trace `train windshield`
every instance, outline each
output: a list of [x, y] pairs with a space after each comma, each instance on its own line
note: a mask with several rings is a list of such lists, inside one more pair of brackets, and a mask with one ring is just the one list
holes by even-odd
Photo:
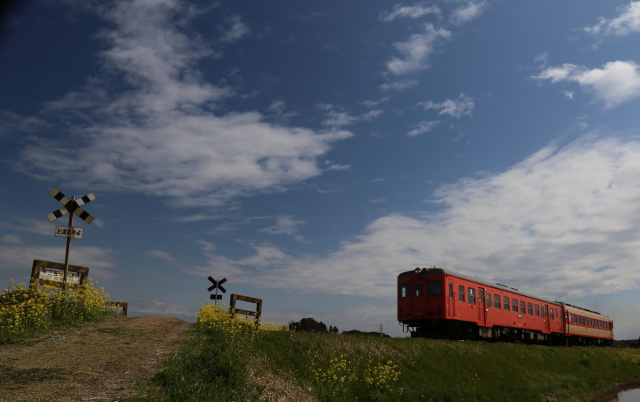
[[433, 296], [440, 295], [442, 291], [442, 284], [440, 280], [429, 280], [427, 284], [427, 291], [428, 295]]

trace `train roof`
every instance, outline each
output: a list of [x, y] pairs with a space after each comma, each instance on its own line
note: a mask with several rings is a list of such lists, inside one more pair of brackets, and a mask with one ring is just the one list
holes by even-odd
[[483, 280], [456, 272], [448, 269], [433, 267], [435, 268], [417, 268], [413, 270], [404, 272], [398, 275], [398, 278], [404, 277], [426, 275], [444, 274], [454, 276], [487, 286], [503, 290], [547, 303], [559, 306], [563, 304], [562, 302], [554, 301], [535, 296], [522, 292], [517, 289], [499, 283], [495, 283]]

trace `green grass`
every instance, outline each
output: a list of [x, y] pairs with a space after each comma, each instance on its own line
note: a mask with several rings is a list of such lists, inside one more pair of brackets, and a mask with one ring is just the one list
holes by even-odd
[[554, 347], [517, 344], [355, 336], [277, 331], [227, 331], [221, 326], [209, 327], [200, 323], [196, 332], [152, 381], [160, 389], [154, 398], [174, 401], [205, 400], [254, 400], [283, 397], [296, 401], [304, 397], [327, 401], [512, 401], [561, 401], [585, 397], [622, 381], [631, 381], [640, 375], [640, 354], [639, 350], [589, 347]]

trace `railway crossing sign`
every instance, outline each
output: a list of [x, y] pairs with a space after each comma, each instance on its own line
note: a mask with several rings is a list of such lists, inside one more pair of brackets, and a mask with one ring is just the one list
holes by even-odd
[[57, 226], [55, 237], [67, 237], [63, 282], [63, 289], [66, 289], [66, 285], [68, 277], [69, 263], [69, 254], [71, 238], [82, 238], [82, 228], [73, 228], [73, 215], [76, 215], [89, 224], [92, 223], [95, 218], [79, 207], [96, 199], [95, 195], [92, 192], [78, 199], [72, 196], [71, 200], [55, 187], [48, 193], [64, 206], [46, 216], [51, 222], [69, 213], [69, 220], [68, 227]]
[[96, 199], [95, 195], [92, 193], [86, 195], [76, 200], [75, 198], [71, 200], [56, 188], [55, 187], [48, 193], [61, 203], [63, 207], [47, 215], [47, 218], [52, 221], [69, 213], [75, 214], [89, 224], [94, 221], [94, 217], [82, 209], [80, 206]]
[[210, 295], [210, 299], [212, 300], [216, 300], [216, 304], [217, 304], [217, 300], [221, 300], [223, 296], [218, 294], [218, 289], [219, 289], [224, 293], [226, 293], [226, 289], [221, 285], [227, 281], [226, 277], [222, 279], [218, 281], [217, 281], [210, 276], [209, 275], [208, 280], [212, 282], [213, 285], [206, 289], [210, 292], [215, 289], [216, 291], [215, 295]]

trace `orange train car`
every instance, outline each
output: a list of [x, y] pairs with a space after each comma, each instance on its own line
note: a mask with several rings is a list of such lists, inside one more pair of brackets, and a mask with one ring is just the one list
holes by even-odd
[[406, 331], [410, 332], [412, 337], [431, 337], [455, 339], [487, 339], [520, 342], [579, 345], [584, 344], [607, 345], [613, 340], [613, 323], [610, 318], [588, 310], [530, 295], [504, 285], [484, 281], [448, 270], [434, 267], [430, 269], [420, 268], [398, 274], [398, 320]]

